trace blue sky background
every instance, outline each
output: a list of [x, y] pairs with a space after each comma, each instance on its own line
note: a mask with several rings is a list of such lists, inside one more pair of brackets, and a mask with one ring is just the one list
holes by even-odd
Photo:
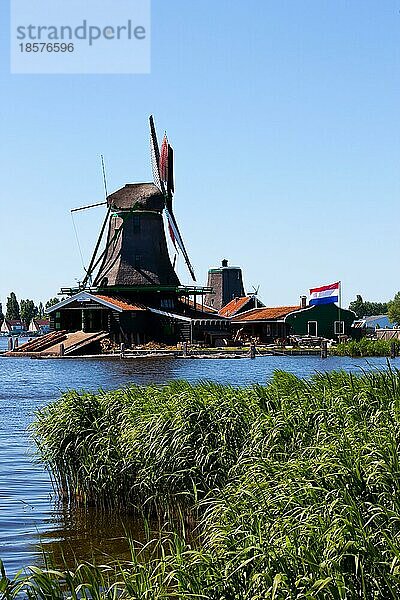
[[[106, 156], [110, 191], [130, 182], [151, 180], [147, 122], [148, 115], [154, 112], [160, 135], [166, 128], [176, 156], [176, 213], [200, 283], [206, 283], [207, 270], [225, 258], [242, 267], [247, 288], [260, 285], [260, 297], [269, 305], [292, 304], [311, 287], [342, 279], [345, 305], [359, 292], [367, 299], [386, 300], [399, 290], [400, 222], [400, 79], [399, 74], [400, 2], [391, 0], [275, 0], [219, 1], [152, 0], [152, 73], [148, 75], [30, 76], [9, 74], [8, 3], [2, 0], [0, 97], [1, 237], [0, 297], [4, 304], [11, 289], [21, 298], [46, 299], [83, 274], [69, 211], [72, 207], [103, 200], [99, 155]], [[99, 208], [75, 218], [86, 260], [95, 241], [102, 215]], [[179, 271], [183, 282], [190, 282], [180, 260]]]

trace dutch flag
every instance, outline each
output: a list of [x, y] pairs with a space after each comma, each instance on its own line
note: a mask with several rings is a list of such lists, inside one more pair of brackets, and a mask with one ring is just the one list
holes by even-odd
[[310, 289], [310, 299], [309, 304], [312, 305], [326, 304], [338, 302], [340, 286], [340, 281], [332, 284], [315, 288]]

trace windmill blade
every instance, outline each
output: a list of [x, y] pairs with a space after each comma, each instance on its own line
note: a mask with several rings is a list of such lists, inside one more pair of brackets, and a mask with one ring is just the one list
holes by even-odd
[[192, 279], [196, 281], [194, 270], [192, 266], [176, 221], [172, 211], [172, 197], [174, 190], [173, 149], [169, 144], [166, 134], [164, 135], [161, 153], [160, 153], [153, 115], [149, 117], [150, 131], [151, 160], [152, 164], [154, 182], [164, 195], [165, 201], [165, 211], [167, 219], [170, 236], [175, 247], [180, 249], [183, 255]]
[[173, 150], [168, 141], [167, 135], [164, 134], [160, 155], [159, 171], [161, 180], [166, 189], [165, 200], [166, 198], [166, 206], [168, 211], [172, 213], [172, 199], [174, 191], [174, 175], [173, 154]]
[[161, 147], [159, 165], [159, 169], [160, 177], [163, 183], [166, 184], [168, 180], [168, 174], [169, 166], [168, 161], [169, 155], [168, 148], [169, 144], [168, 143], [168, 138], [165, 132], [163, 139]]
[[70, 212], [72, 213], [76, 212], [81, 211], [95, 207], [101, 206], [107, 204], [106, 200], [102, 202], [96, 203], [95, 204], [87, 205], [80, 207], [71, 209]]
[[149, 119], [150, 131], [150, 139], [151, 161], [153, 176], [153, 180], [155, 185], [165, 194], [165, 187], [161, 179], [160, 172], [160, 153], [156, 131], [155, 126], [153, 115], [150, 115]]
[[[109, 205], [96, 243], [95, 248], [93, 253], [88, 267], [84, 278], [82, 283], [82, 287], [85, 288], [87, 283], [91, 279], [97, 255], [103, 238], [108, 221], [111, 211], [111, 206]], [[105, 199], [105, 204], [107, 204], [108, 193], [106, 171], [104, 159], [104, 155], [101, 155], [101, 163], [103, 180]]]
[[169, 143], [168, 146], [168, 172], [167, 187], [167, 191], [168, 195], [172, 197], [175, 191], [174, 182], [174, 152], [172, 147]]
[[96, 243], [94, 251], [92, 255], [91, 260], [87, 269], [86, 274], [82, 282], [82, 286], [84, 289], [93, 272], [94, 266], [99, 248], [102, 241], [111, 211], [111, 207], [109, 206], [106, 213], [99, 235]]
[[193, 280], [196, 281], [194, 270], [192, 266], [181, 235], [175, 218], [172, 212], [169, 212], [166, 207], [165, 211], [168, 223], [170, 235], [174, 246], [179, 248], [183, 255], [190, 274]]

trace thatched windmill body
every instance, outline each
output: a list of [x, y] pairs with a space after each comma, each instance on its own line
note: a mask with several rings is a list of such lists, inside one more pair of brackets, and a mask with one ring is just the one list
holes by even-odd
[[105, 228], [103, 227], [83, 283], [83, 287], [91, 280], [93, 272], [99, 267], [93, 282], [94, 286], [101, 289], [112, 288], [122, 291], [127, 288], [153, 286], [180, 286], [179, 280], [171, 263], [166, 240], [163, 218], [165, 214], [172, 241], [176, 250], [182, 252], [193, 280], [195, 276], [174, 215], [172, 205], [174, 189], [173, 160], [173, 151], [165, 135], [160, 153], [153, 118], [150, 116], [150, 133], [152, 164], [154, 183], [129, 184], [107, 197], [108, 209], [105, 222], [108, 226], [108, 234], [104, 251], [98, 256], [101, 241]]

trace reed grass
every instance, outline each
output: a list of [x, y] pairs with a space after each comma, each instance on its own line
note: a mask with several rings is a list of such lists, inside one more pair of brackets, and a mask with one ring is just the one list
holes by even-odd
[[348, 342], [338, 344], [330, 348], [330, 354], [341, 356], [362, 357], [376, 356], [379, 357], [389, 357], [391, 354], [391, 345], [394, 344], [397, 356], [400, 352], [400, 340], [374, 340], [366, 338], [362, 338], [359, 340], [352, 340]]
[[14, 585], [31, 598], [76, 598], [83, 590], [92, 598], [153, 598], [221, 600], [317, 600], [395, 599], [400, 597], [400, 372], [389, 368], [383, 372], [317, 374], [308, 381], [277, 371], [269, 385], [240, 389], [204, 383], [194, 386], [181, 382], [162, 387], [135, 388], [93, 395], [72, 392], [38, 413], [34, 430], [44, 462], [52, 471], [57, 486], [69, 495], [114, 508], [145, 507], [163, 519], [176, 506], [197, 516], [199, 538], [193, 543], [182, 532], [161, 537], [150, 556], [134, 556], [129, 564], [105, 567], [81, 566], [67, 576], [64, 572], [36, 571], [7, 584], [4, 573], [0, 589], [9, 589], [7, 600], [13, 600]]
[[117, 391], [94, 394], [72, 391], [63, 395], [61, 399], [37, 413], [33, 432], [42, 460], [51, 473], [58, 493], [71, 501], [91, 503], [102, 507], [124, 510], [137, 510], [149, 516], [160, 516], [192, 509], [208, 494], [223, 487], [230, 469], [237, 460], [258, 410], [257, 395], [249, 391], [208, 383], [192, 386], [185, 382], [174, 382], [165, 387], [132, 387]]

